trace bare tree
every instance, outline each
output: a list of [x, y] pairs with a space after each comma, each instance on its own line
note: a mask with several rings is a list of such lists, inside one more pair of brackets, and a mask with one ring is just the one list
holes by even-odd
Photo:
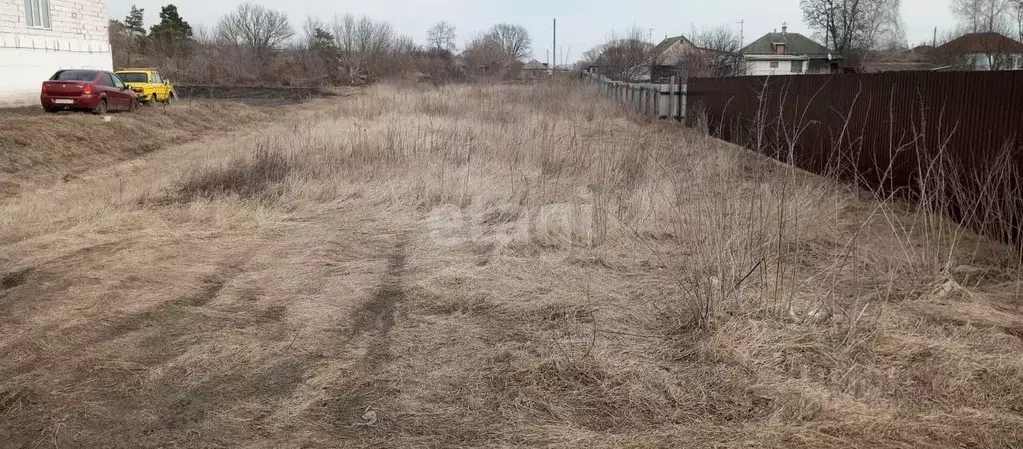
[[356, 47], [361, 59], [361, 65], [371, 77], [378, 77], [383, 75], [388, 64], [386, 60], [394, 46], [396, 36], [393, 27], [390, 23], [376, 21], [364, 16], [358, 23], [356, 38]]
[[588, 54], [599, 53], [594, 63], [602, 74], [611, 79], [629, 81], [637, 80], [649, 74], [652, 62], [651, 55], [654, 46], [646, 40], [648, 33], [637, 27], [633, 27], [620, 37], [612, 33], [606, 43], [595, 49], [591, 49]]
[[336, 69], [338, 54], [333, 34], [328, 31], [328, 26], [315, 17], [309, 17], [303, 25], [303, 31], [301, 39], [296, 48], [296, 53], [301, 57], [300, 61], [305, 72], [310, 78], [321, 81], [338, 82]]
[[326, 30], [327, 28], [325, 24], [319, 19], [310, 15], [303, 24], [302, 29], [301, 44], [306, 47], [311, 47], [316, 43], [317, 37], [317, 30]]
[[959, 21], [960, 26], [965, 28], [974, 33], [985, 32], [996, 32], [1003, 31], [1007, 28], [1010, 5], [1008, 0], [952, 0], [952, 11]]
[[695, 47], [680, 59], [680, 68], [686, 77], [713, 77], [740, 76], [745, 74], [746, 70], [741, 54], [742, 47], [741, 38], [737, 32], [726, 25], [697, 32], [691, 36]]
[[135, 40], [122, 21], [110, 19], [108, 23], [108, 34], [111, 47], [114, 65], [118, 67], [127, 66], [131, 65], [133, 50], [135, 49], [134, 44]]
[[581, 57], [577, 64], [579, 67], [586, 68], [595, 65], [604, 49], [604, 45], [602, 44], [594, 47], [584, 52]]
[[462, 55], [467, 69], [473, 76], [489, 78], [499, 78], [505, 76], [516, 59], [508, 52], [502, 42], [492, 33], [478, 35], [469, 41]]
[[446, 21], [440, 21], [428, 30], [427, 42], [431, 49], [453, 51], [457, 48], [455, 42], [456, 38], [455, 27]]
[[375, 21], [367, 17], [357, 18], [349, 13], [344, 16], [334, 18], [331, 28], [338, 54], [339, 62], [350, 82], [362, 82], [372, 78], [384, 76], [389, 67], [394, 67], [389, 58], [393, 55], [396, 42], [395, 30], [389, 23]]
[[335, 45], [338, 50], [340, 63], [347, 73], [346, 76], [353, 76], [358, 70], [359, 60], [356, 45], [356, 33], [357, 21], [356, 17], [350, 14], [342, 16], [335, 16], [330, 27], [335, 40]]
[[1010, 11], [1013, 23], [1016, 27], [1016, 34], [1019, 41], [1023, 42], [1023, 0], [1009, 0], [1009, 11]]
[[236, 8], [236, 10], [222, 17], [217, 27], [218, 36], [224, 41], [246, 46], [255, 51], [259, 57], [270, 51], [278, 49], [295, 35], [294, 31], [285, 13], [268, 9], [260, 5], [251, 3], [243, 3]]
[[883, 36], [890, 35], [898, 36], [901, 32], [900, 0], [799, 0], [805, 21], [812, 30], [824, 39], [826, 46], [838, 52], [847, 52], [851, 50], [873, 48], [881, 41], [891, 41]]
[[982, 0], [953, 0], [951, 4], [951, 10], [956, 17], [960, 27], [965, 27], [970, 32], [978, 32], [981, 28], [981, 22], [980, 13], [981, 9], [980, 4]]
[[532, 43], [531, 38], [528, 32], [523, 26], [504, 23], [495, 25], [488, 34], [501, 45], [505, 53], [509, 55], [516, 60], [523, 60], [530, 57], [532, 48], [531, 47]]

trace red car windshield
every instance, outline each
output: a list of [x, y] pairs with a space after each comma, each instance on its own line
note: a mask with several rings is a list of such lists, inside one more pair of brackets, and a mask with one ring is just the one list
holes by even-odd
[[88, 82], [93, 81], [96, 77], [98, 72], [94, 71], [72, 70], [63, 70], [56, 73], [49, 79], [53, 81], [84, 81]]

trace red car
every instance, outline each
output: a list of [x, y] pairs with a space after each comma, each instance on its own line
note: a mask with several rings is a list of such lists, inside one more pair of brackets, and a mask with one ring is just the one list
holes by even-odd
[[76, 69], [58, 71], [47, 81], [43, 81], [41, 93], [41, 103], [46, 112], [53, 113], [63, 110], [83, 110], [90, 111], [95, 114], [105, 114], [111, 111], [135, 111], [138, 104], [137, 95], [114, 74], [109, 71]]

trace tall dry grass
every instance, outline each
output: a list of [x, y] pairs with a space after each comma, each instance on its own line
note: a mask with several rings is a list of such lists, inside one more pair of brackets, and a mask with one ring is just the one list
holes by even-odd
[[[633, 116], [572, 83], [527, 86], [373, 86], [357, 96], [322, 104], [245, 138], [177, 149], [119, 181], [99, 180], [73, 192], [27, 196], [0, 209], [8, 327], [19, 331], [0, 334], [0, 374], [28, 373], [0, 383], [0, 414], [14, 424], [7, 441], [34, 442], [33, 426], [62, 442], [133, 441], [140, 445], [346, 446], [773, 447], [1005, 447], [1020, 442], [1022, 324], [1014, 295], [1018, 257], [1011, 249], [968, 232], [923, 234], [903, 224], [919, 219], [945, 226], [942, 216], [808, 174], [690, 130]], [[101, 241], [110, 234], [123, 239], [94, 253], [42, 256], [77, 238]], [[103, 342], [86, 348], [57, 337], [57, 330]], [[112, 366], [132, 367], [103, 377], [83, 373]], [[124, 329], [128, 310], [148, 324]], [[34, 284], [47, 276], [76, 285]], [[28, 338], [49, 345], [33, 355]], [[79, 310], [75, 319], [49, 310]], [[53, 309], [30, 306], [30, 295]], [[112, 390], [133, 384], [112, 401]], [[51, 385], [73, 385], [55, 395]]]
[[140, 157], [165, 148], [194, 140], [207, 135], [229, 131], [268, 119], [271, 111], [236, 103], [190, 101], [170, 106], [144, 109], [132, 114], [114, 114], [109, 122], [103, 122], [97, 117], [80, 113], [45, 114], [39, 107], [0, 111], [0, 202], [23, 192], [50, 185], [57, 181], [70, 181], [87, 170], [109, 166], [118, 162]]

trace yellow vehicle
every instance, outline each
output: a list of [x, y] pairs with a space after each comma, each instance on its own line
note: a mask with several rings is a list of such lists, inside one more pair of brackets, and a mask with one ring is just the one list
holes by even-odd
[[168, 80], [162, 78], [158, 70], [154, 68], [123, 68], [116, 71], [116, 75], [138, 95], [139, 101], [152, 105], [158, 102], [169, 103], [176, 98], [176, 94], [172, 85]]

